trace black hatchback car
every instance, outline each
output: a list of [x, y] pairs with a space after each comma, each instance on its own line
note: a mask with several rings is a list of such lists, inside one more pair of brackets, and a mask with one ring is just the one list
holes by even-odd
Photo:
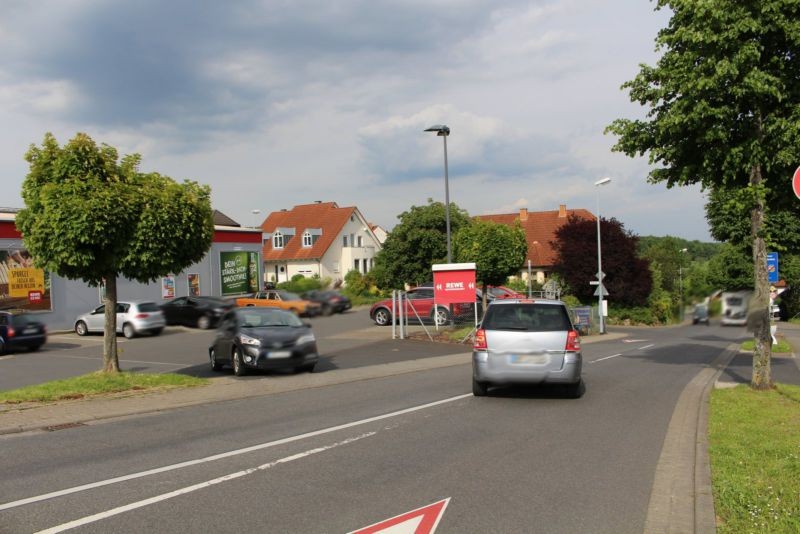
[[329, 290], [330, 291], [318, 290], [314, 290], [303, 293], [302, 297], [307, 300], [321, 304], [321, 314], [327, 316], [333, 313], [341, 313], [351, 308], [352, 306], [350, 299], [337, 291]]
[[209, 351], [210, 364], [214, 371], [219, 371], [225, 366], [231, 366], [236, 376], [243, 376], [251, 369], [271, 370], [278, 369], [292, 369], [298, 372], [312, 372], [319, 359], [315, 337], [309, 325], [303, 322], [293, 313], [276, 308], [266, 307], [245, 307], [233, 309], [223, 316]]
[[233, 308], [233, 303], [216, 297], [200, 296], [193, 296], [189, 297], [179, 297], [160, 306], [167, 325], [181, 325], [206, 329], [216, 326], [224, 313]]
[[47, 327], [33, 315], [25, 314], [15, 314], [5, 311], [0, 311], [0, 354], [21, 348], [25, 348], [31, 351], [36, 351], [47, 341]]

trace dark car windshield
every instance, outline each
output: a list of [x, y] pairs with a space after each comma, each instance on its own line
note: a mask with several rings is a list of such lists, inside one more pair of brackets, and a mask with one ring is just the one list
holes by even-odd
[[517, 304], [498, 304], [488, 307], [486, 315], [482, 323], [482, 328], [490, 330], [553, 331], [564, 331], [573, 329], [565, 307], [561, 305], [525, 303]]
[[140, 312], [153, 312], [160, 311], [159, 306], [152, 302], [147, 302], [143, 303], [136, 304]]
[[302, 322], [295, 314], [277, 309], [250, 307], [237, 312], [239, 322], [243, 328], [272, 327], [298, 327], [303, 326]]
[[23, 315], [11, 315], [11, 325], [19, 327], [23, 327], [30, 324], [36, 324], [40, 322], [34, 317], [29, 315], [21, 314]]

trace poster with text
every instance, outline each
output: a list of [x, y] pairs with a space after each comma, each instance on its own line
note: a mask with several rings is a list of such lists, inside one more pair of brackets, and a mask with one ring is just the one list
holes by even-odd
[[236, 295], [248, 293], [256, 293], [259, 289], [259, 255], [257, 252], [231, 251], [229, 252], [220, 252], [221, 282], [222, 295]]
[[171, 299], [175, 297], [175, 277], [173, 276], [162, 277], [162, 299]]
[[196, 273], [187, 273], [188, 289], [188, 296], [200, 296], [200, 275]]
[[35, 267], [32, 258], [26, 249], [11, 249], [9, 250], [0, 250], [0, 309], [18, 309], [30, 311], [48, 311], [52, 309], [49, 272]]

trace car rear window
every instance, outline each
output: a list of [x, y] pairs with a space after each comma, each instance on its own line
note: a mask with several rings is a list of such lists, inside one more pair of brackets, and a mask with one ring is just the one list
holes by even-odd
[[23, 327], [29, 324], [36, 324], [40, 322], [34, 317], [27, 315], [11, 315], [11, 325], [19, 327]]
[[573, 329], [566, 308], [561, 305], [528, 303], [521, 304], [506, 304], [489, 306], [482, 324], [483, 329], [494, 330], [539, 331], [563, 331]]
[[150, 302], [144, 302], [146, 303], [141, 303], [137, 305], [138, 308], [140, 312], [153, 312], [160, 311], [160, 310], [159, 306], [154, 303]]

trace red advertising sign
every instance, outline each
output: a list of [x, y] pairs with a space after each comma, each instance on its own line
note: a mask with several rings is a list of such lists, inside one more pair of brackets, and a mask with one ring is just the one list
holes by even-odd
[[28, 299], [30, 303], [37, 303], [42, 301], [42, 292], [40, 291], [29, 291], [28, 295]]
[[434, 288], [434, 300], [437, 304], [447, 305], [461, 303], [470, 303], [474, 302], [476, 297], [475, 263], [460, 263], [458, 264], [441, 264], [433, 266]]

